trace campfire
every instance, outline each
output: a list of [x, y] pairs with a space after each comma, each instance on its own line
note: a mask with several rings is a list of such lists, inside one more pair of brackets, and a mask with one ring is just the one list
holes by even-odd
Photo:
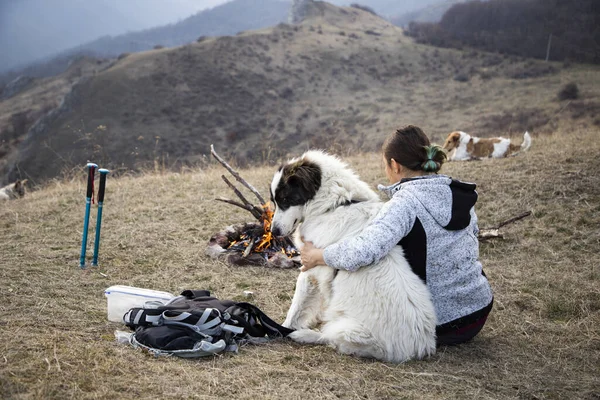
[[258, 221], [227, 226], [223, 231], [217, 233], [210, 238], [207, 250], [207, 254], [214, 258], [223, 258], [232, 265], [255, 265], [282, 268], [300, 267], [300, 255], [289, 236], [276, 237], [272, 234], [271, 227], [273, 211], [269, 202], [265, 202], [261, 194], [245, 180], [226, 162], [216, 153], [211, 144], [211, 153], [215, 159], [225, 167], [237, 181], [250, 190], [257, 198], [261, 205], [257, 206], [248, 201], [242, 193], [223, 175], [221, 177], [224, 181], [233, 191], [239, 199], [239, 201], [223, 198], [215, 199], [242, 208], [249, 211]]

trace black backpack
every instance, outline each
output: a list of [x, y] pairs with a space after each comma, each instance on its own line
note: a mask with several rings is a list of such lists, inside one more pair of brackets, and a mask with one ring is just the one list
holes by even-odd
[[187, 358], [198, 357], [220, 353], [224, 351], [236, 351], [240, 343], [247, 342], [260, 343], [270, 338], [283, 337], [294, 331], [276, 323], [257, 307], [249, 303], [218, 299], [210, 296], [210, 292], [206, 290], [186, 290], [165, 305], [159, 305], [154, 308], [132, 308], [124, 315], [123, 320], [126, 325], [135, 331], [129, 340], [134, 347], [142, 347], [156, 355], [174, 355]]

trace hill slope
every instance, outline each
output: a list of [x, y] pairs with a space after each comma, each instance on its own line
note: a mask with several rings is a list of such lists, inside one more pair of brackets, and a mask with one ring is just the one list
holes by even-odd
[[[61, 108], [35, 126], [21, 144], [17, 161], [9, 172], [9, 179], [21, 175], [39, 184], [69, 168], [93, 160], [109, 168], [126, 170], [143, 168], [158, 162], [172, 168], [202, 162], [212, 142], [241, 162], [272, 160], [314, 146], [341, 152], [378, 149], [385, 135], [394, 128], [411, 123], [421, 125], [440, 142], [451, 129], [473, 130], [479, 135], [521, 135], [527, 129], [539, 132], [555, 130], [556, 115], [566, 119], [576, 111], [583, 120], [593, 119], [600, 95], [597, 70], [584, 65], [562, 70], [560, 66], [482, 53], [437, 49], [417, 44], [403, 35], [401, 29], [369, 13], [352, 8], [338, 8], [325, 3], [316, 3], [311, 17], [299, 26], [284, 25], [229, 37], [211, 38], [182, 47], [131, 54], [107, 69], [76, 85]], [[556, 95], [561, 87], [571, 80], [581, 85], [582, 98], [569, 104], [557, 102]]]
[[4, 181], [4, 176], [6, 171], [17, 162], [19, 153], [18, 148], [29, 130], [38, 120], [59, 106], [74, 84], [108, 67], [112, 61], [80, 57], [70, 62], [67, 70], [56, 76], [38, 79], [26, 77], [21, 77], [15, 81], [14, 87], [8, 87], [0, 97], [0, 186]]
[[[104, 290], [111, 285], [123, 284], [178, 293], [185, 289], [210, 289], [218, 298], [248, 301], [242, 294], [245, 289], [255, 293], [251, 300], [277, 322], [283, 321], [293, 294], [297, 271], [248, 267], [231, 267], [203, 255], [209, 237], [229, 224], [252, 220], [249, 213], [213, 200], [230, 192], [219, 176], [226, 171], [219, 166], [182, 173], [160, 172], [136, 177], [108, 178], [104, 210], [99, 269], [80, 270], [78, 266], [86, 178], [81, 167], [75, 180], [57, 182], [20, 200], [4, 203], [0, 208], [0, 303], [5, 311], [0, 325], [0, 398], [89, 399], [141, 398], [332, 399], [473, 399], [594, 399], [598, 391], [600, 320], [600, 274], [597, 258], [600, 248], [600, 145], [596, 129], [572, 129], [568, 132], [537, 138], [529, 152], [508, 159], [450, 163], [441, 170], [454, 177], [478, 183], [479, 200], [477, 206], [480, 227], [489, 227], [529, 209], [534, 215], [502, 229], [507, 238], [481, 244], [481, 260], [495, 294], [495, 305], [481, 334], [469, 345], [444, 348], [428, 360], [395, 365], [342, 356], [326, 346], [304, 346], [281, 340], [258, 346], [243, 346], [238, 353], [195, 361], [172, 358], [158, 358], [115, 342], [114, 330], [127, 330], [122, 324], [107, 323]], [[368, 184], [383, 183], [378, 152], [347, 159]], [[276, 168], [263, 166], [239, 171], [265, 195]]]

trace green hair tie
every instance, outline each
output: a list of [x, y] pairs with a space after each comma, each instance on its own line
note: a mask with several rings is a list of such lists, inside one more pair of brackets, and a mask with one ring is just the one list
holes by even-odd
[[423, 165], [423, 170], [426, 172], [434, 172], [438, 170], [438, 167], [436, 162], [432, 160], [427, 160]]
[[439, 168], [438, 163], [432, 159], [439, 151], [442, 151], [441, 147], [436, 145], [430, 146], [423, 146], [426, 151], [427, 159], [422, 165], [422, 169], [426, 172], [436, 172]]

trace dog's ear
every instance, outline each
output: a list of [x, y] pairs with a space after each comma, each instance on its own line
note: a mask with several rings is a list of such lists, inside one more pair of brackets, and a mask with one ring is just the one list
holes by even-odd
[[14, 192], [18, 194], [18, 196], [23, 197], [25, 194], [25, 186], [26, 180], [20, 181], [22, 180], [18, 180], [14, 183], [13, 190]]
[[321, 171], [318, 165], [307, 160], [302, 159], [288, 167], [284, 174], [284, 178], [290, 186], [298, 187], [304, 190], [305, 192], [315, 194], [321, 186]]
[[450, 133], [445, 142], [443, 148], [447, 150], [449, 150], [457, 146], [461, 136], [459, 132], [455, 131], [455, 132]]

